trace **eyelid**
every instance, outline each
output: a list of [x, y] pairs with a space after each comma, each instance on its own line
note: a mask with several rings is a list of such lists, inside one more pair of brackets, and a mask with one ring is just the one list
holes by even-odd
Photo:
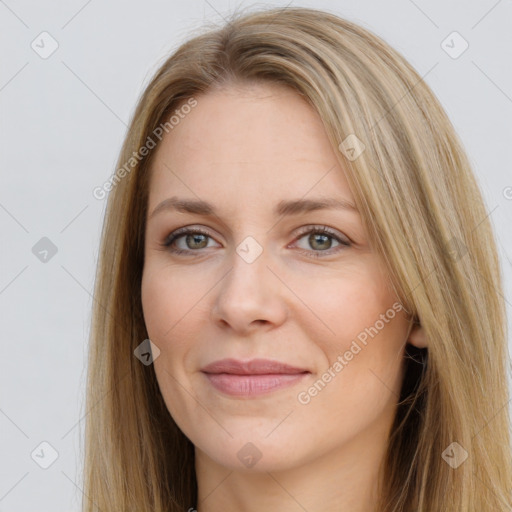
[[163, 242], [166, 246], [176, 239], [182, 235], [185, 235], [193, 233], [199, 233], [214, 239], [214, 238], [210, 232], [201, 227], [196, 227], [193, 225], [187, 225], [189, 226], [184, 226], [173, 231], [166, 236]]
[[[321, 224], [313, 225], [307, 225], [299, 228], [299, 232], [295, 234], [295, 241], [303, 235], [314, 231], [317, 232], [323, 232], [341, 240], [338, 241], [343, 242], [343, 236], [348, 244], [354, 242], [347, 236], [328, 226]], [[193, 225], [189, 225], [178, 228], [170, 233], [165, 237], [164, 242], [168, 241], [171, 237], [176, 238], [182, 234], [188, 234], [191, 232], [197, 232], [214, 238], [210, 232], [201, 227], [196, 227]]]
[[[326, 257], [338, 253], [342, 249], [351, 247], [353, 243], [351, 239], [333, 228], [322, 224], [320, 225], [307, 225], [300, 228], [293, 241], [285, 247], [288, 248], [306, 235], [309, 234], [324, 234], [335, 240], [340, 244], [337, 247], [322, 251], [306, 250], [298, 248], [297, 251], [310, 257], [317, 258]], [[193, 255], [193, 253], [200, 253], [204, 248], [195, 250], [193, 249], [170, 249], [171, 245], [178, 239], [190, 234], [202, 234], [211, 239], [215, 240], [214, 236], [205, 228], [188, 225], [175, 230], [165, 237], [164, 241], [160, 245], [165, 249], [174, 254], [180, 254]]]
[[312, 232], [317, 233], [325, 234], [337, 239], [340, 243], [353, 244], [353, 241], [347, 236], [335, 229], [325, 225], [321, 224], [313, 225], [304, 226], [298, 230], [300, 231], [296, 236], [295, 241], [299, 240], [304, 235]]

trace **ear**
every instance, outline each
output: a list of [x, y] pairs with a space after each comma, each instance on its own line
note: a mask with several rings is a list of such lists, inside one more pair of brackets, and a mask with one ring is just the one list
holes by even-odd
[[426, 335], [424, 329], [419, 322], [414, 322], [410, 331], [408, 338], [408, 342], [414, 346], [418, 348], [427, 348], [428, 344], [427, 343]]

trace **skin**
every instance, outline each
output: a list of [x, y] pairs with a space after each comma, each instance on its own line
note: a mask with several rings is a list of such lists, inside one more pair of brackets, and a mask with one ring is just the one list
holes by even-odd
[[[360, 333], [371, 326], [397, 302], [385, 266], [372, 250], [359, 212], [346, 209], [326, 209], [282, 217], [273, 214], [274, 205], [285, 199], [335, 198], [353, 202], [353, 197], [335, 151], [330, 145], [319, 116], [298, 94], [280, 85], [256, 84], [225, 87], [197, 97], [198, 105], [165, 136], [154, 158], [150, 185], [142, 289], [143, 312], [150, 340], [162, 351], [153, 363], [158, 382], [170, 414], [195, 447], [199, 512], [236, 511], [374, 511], [380, 464], [386, 447], [402, 379], [402, 357], [406, 342], [425, 346], [421, 327], [412, 328], [404, 310], [399, 311], [352, 359], [306, 404], [298, 402], [298, 394], [311, 387], [348, 349]], [[311, 371], [300, 383], [254, 398], [228, 396], [214, 389], [200, 370], [206, 364], [228, 357], [244, 360], [260, 357], [281, 361]], [[209, 216], [166, 210], [150, 216], [157, 205], [171, 196], [205, 200], [216, 206], [217, 214]], [[170, 232], [185, 226], [207, 230], [207, 237], [178, 238], [173, 245], [189, 252], [179, 255], [162, 246]], [[250, 264], [235, 251], [248, 235], [254, 238], [264, 251]], [[244, 448], [262, 457], [251, 467], [244, 465], [236, 455], [249, 441], [258, 449]], [[328, 226], [347, 247], [333, 238], [309, 237], [313, 226]]]

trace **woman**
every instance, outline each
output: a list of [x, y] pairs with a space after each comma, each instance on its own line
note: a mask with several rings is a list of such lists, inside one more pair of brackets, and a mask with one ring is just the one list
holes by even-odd
[[239, 17], [184, 44], [160, 67], [138, 103], [112, 180], [98, 268], [89, 368], [84, 510], [155, 511], [281, 510], [393, 512], [510, 511], [512, 474], [507, 406], [505, 314], [495, 242], [485, 208], [467, 159], [450, 122], [427, 85], [401, 56], [372, 33], [333, 15], [312, 9], [267, 10]]

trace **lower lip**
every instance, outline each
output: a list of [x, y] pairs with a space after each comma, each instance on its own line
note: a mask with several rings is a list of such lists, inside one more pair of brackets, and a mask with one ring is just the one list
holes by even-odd
[[260, 395], [291, 386], [297, 383], [310, 373], [306, 372], [307, 373], [288, 374], [241, 375], [229, 374], [224, 373], [220, 374], [213, 374], [205, 373], [212, 386], [223, 393], [234, 396], [243, 396], [247, 397]]

